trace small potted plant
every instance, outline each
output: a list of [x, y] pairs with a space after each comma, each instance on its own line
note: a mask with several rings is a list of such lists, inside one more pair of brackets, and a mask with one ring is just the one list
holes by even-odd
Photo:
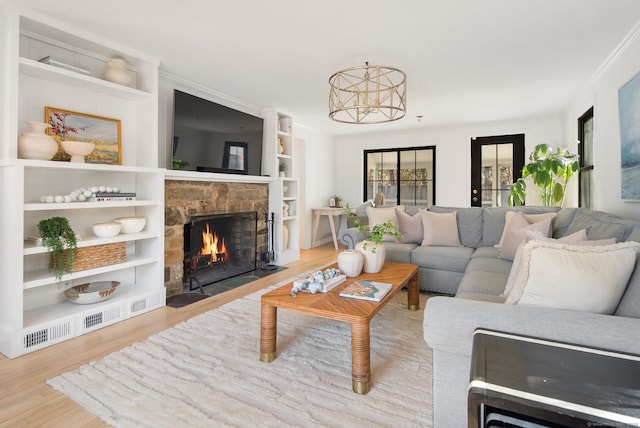
[[342, 198], [339, 196], [335, 194], [329, 199], [333, 202], [333, 205], [330, 207], [337, 208], [341, 208], [341, 206]]
[[280, 177], [285, 177], [286, 175], [286, 166], [284, 161], [280, 161], [279, 164], [279, 173]]
[[77, 249], [77, 243], [76, 236], [67, 219], [63, 217], [52, 217], [52, 218], [41, 220], [37, 227], [42, 238], [43, 244], [49, 251], [49, 264], [50, 270], [54, 273], [56, 280], [60, 280], [64, 273], [70, 272], [74, 261]]
[[361, 225], [356, 218], [355, 224], [361, 232], [368, 233], [367, 237], [356, 245], [356, 250], [364, 255], [364, 271], [367, 273], [375, 273], [379, 272], [384, 264], [386, 253], [385, 247], [382, 243], [384, 238], [391, 236], [398, 239], [401, 235], [396, 226], [389, 220], [383, 223], [377, 224], [371, 228], [367, 225]]

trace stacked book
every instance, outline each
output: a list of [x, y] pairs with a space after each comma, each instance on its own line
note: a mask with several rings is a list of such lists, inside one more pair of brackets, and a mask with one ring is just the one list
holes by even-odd
[[375, 301], [379, 301], [392, 289], [392, 284], [363, 280], [356, 280], [345, 288], [340, 294], [341, 297], [344, 297], [357, 299]]
[[90, 202], [121, 201], [136, 201], [136, 193], [134, 192], [124, 193], [126, 192], [95, 192], [86, 200]]

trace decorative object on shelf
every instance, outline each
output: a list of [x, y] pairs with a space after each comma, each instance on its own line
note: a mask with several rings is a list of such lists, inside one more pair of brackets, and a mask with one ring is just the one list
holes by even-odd
[[339, 253], [337, 257], [338, 266], [340, 270], [348, 277], [356, 277], [360, 275], [363, 269], [364, 265], [364, 258], [363, 254], [357, 251], [352, 249], [348, 249]]
[[288, 117], [283, 116], [279, 118], [279, 121], [280, 131], [286, 133], [291, 133], [291, 119]]
[[292, 297], [296, 297], [297, 293], [304, 291], [308, 293], [313, 294], [320, 292], [326, 293], [338, 285], [346, 280], [346, 276], [341, 274], [339, 270], [334, 268], [330, 268], [324, 271], [318, 271], [306, 279], [294, 281], [291, 292]]
[[364, 66], [353, 67], [341, 70], [332, 75], [329, 80], [330, 88], [329, 104], [330, 108], [329, 117], [336, 121], [345, 123], [364, 124], [390, 122], [403, 118], [406, 113], [406, 99], [407, 95], [406, 80], [406, 74], [397, 68], [375, 65], [370, 66], [367, 61]]
[[283, 201], [282, 206], [283, 204], [283, 217], [288, 217], [289, 215], [289, 204], [287, 202]]
[[68, 219], [61, 217], [52, 217], [52, 218], [41, 220], [38, 224], [38, 230], [43, 240], [43, 245], [49, 249], [49, 265], [55, 276], [56, 280], [60, 280], [64, 273], [71, 272], [73, 264], [77, 254], [77, 244], [76, 235], [69, 223]]
[[539, 195], [543, 206], [563, 206], [567, 184], [572, 176], [579, 171], [579, 164], [578, 155], [569, 151], [572, 146], [580, 144], [576, 139], [571, 145], [559, 148], [555, 151], [547, 144], [538, 144], [529, 157], [530, 162], [522, 168], [522, 177], [517, 180], [510, 189], [509, 205], [523, 205], [526, 198], [526, 180], [529, 176], [539, 190]]
[[123, 200], [136, 200], [136, 192], [121, 193], [119, 188], [115, 186], [90, 186], [92, 187], [77, 189], [65, 195], [44, 195], [40, 197], [40, 202], [47, 203], [59, 203], [82, 202], [89, 201], [93, 202]]
[[280, 177], [285, 177], [286, 175], [286, 166], [284, 161], [280, 161], [279, 164], [279, 173]]
[[107, 69], [104, 76], [108, 81], [126, 86], [130, 84], [132, 80], [128, 70], [126, 61], [124, 59], [117, 57], [113, 57], [107, 64]]
[[126, 234], [131, 233], [137, 233], [143, 230], [146, 224], [146, 216], [133, 216], [131, 217], [123, 217], [115, 218], [114, 221], [122, 225], [121, 232]]
[[109, 298], [120, 284], [120, 281], [98, 281], [100, 282], [87, 283], [71, 287], [65, 290], [64, 294], [67, 299], [77, 304], [91, 304], [103, 301]]
[[283, 232], [283, 250], [286, 250], [288, 247], [289, 236], [289, 232], [288, 228], [284, 223], [282, 228]]
[[286, 147], [282, 138], [279, 137], [278, 140], [278, 154], [282, 154], [286, 155]]
[[[86, 159], [86, 163], [122, 165], [121, 130], [121, 120], [72, 111], [46, 106], [45, 111], [45, 119], [51, 126], [50, 132], [59, 143], [71, 139], [86, 142], [91, 142], [95, 144], [95, 148]], [[70, 160], [64, 152], [59, 151], [53, 160]]]
[[89, 75], [91, 72], [90, 68], [76, 64], [71, 63], [51, 56], [47, 56], [39, 60], [39, 62], [57, 67], [87, 75]]
[[46, 130], [52, 126], [50, 124], [36, 121], [28, 121], [30, 130], [19, 137], [18, 146], [18, 150], [21, 157], [27, 159], [50, 160], [52, 159], [58, 150], [58, 146], [54, 138], [46, 134]]
[[71, 140], [64, 140], [60, 142], [64, 151], [71, 156], [70, 162], [85, 163], [85, 156], [89, 155], [93, 151], [95, 147], [95, 143], [81, 141]]
[[75, 258], [71, 267], [70, 272], [76, 272], [126, 262], [126, 242], [118, 242], [114, 243], [84, 247], [77, 249]]
[[115, 222], [107, 222], [103, 223], [96, 223], [92, 225], [92, 229], [94, 234], [99, 237], [106, 238], [116, 236], [119, 234], [122, 227], [121, 223]]
[[341, 208], [341, 206], [342, 198], [339, 196], [335, 194], [330, 198], [330, 207], [333, 208]]

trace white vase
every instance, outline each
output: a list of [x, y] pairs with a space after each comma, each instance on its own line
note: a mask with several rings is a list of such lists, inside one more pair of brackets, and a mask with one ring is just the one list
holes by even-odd
[[285, 250], [288, 248], [289, 236], [289, 231], [286, 225], [283, 224], [283, 229], [282, 227], [283, 233], [283, 250]]
[[46, 130], [52, 126], [50, 124], [36, 121], [29, 121], [30, 131], [21, 135], [18, 142], [18, 149], [21, 158], [30, 159], [51, 160], [58, 151], [58, 145], [52, 136], [46, 134]]
[[127, 65], [124, 59], [118, 58], [112, 58], [108, 63], [108, 67], [105, 73], [105, 79], [111, 82], [117, 83], [125, 86], [131, 84], [131, 77], [127, 69]]
[[[384, 245], [384, 244], [377, 245], [369, 241], [362, 241], [356, 244], [356, 251], [360, 252], [364, 257], [364, 273], [379, 273], [384, 264], [386, 251]], [[366, 245], [366, 249], [362, 248]]]
[[338, 254], [337, 259], [339, 270], [343, 273], [348, 277], [356, 277], [360, 275], [363, 269], [364, 265], [364, 258], [363, 254], [357, 251], [349, 249], [350, 250], [343, 251]]

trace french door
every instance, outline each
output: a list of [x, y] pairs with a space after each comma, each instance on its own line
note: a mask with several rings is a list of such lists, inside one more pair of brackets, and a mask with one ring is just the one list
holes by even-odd
[[521, 173], [524, 162], [525, 138], [524, 134], [471, 138], [471, 206], [483, 206], [488, 207], [507, 206], [510, 189], [515, 180], [521, 177]]

